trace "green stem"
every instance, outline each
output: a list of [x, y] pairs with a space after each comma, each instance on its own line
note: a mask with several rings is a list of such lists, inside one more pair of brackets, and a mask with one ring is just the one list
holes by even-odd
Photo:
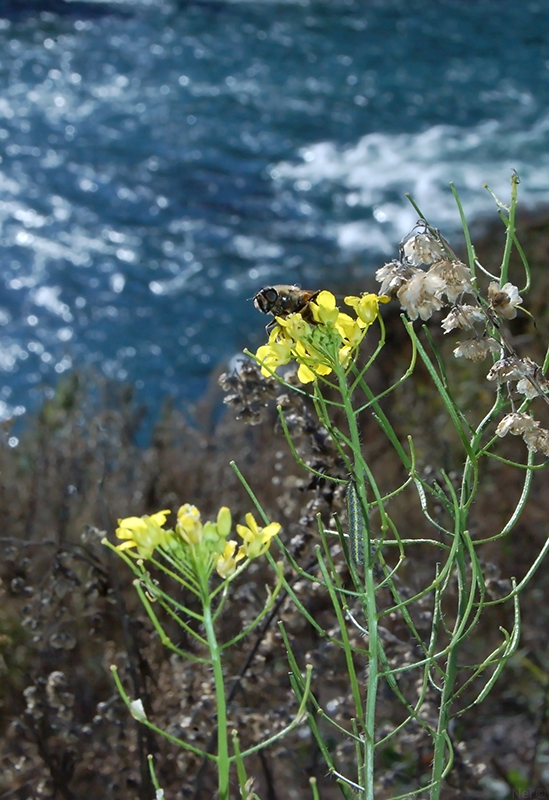
[[213, 671], [215, 687], [217, 711], [217, 744], [218, 793], [219, 800], [229, 800], [229, 757], [228, 738], [227, 709], [224, 679], [221, 658], [221, 651], [216, 637], [208, 588], [206, 586], [203, 596], [203, 618]]
[[454, 627], [454, 640], [450, 648], [446, 666], [446, 674], [441, 699], [437, 730], [434, 740], [434, 754], [432, 770], [432, 779], [431, 800], [439, 800], [442, 788], [442, 782], [448, 766], [446, 755], [447, 748], [451, 746], [448, 736], [448, 732], [451, 716], [451, 706], [454, 699], [454, 691], [458, 670], [458, 659], [461, 637], [460, 633], [463, 623], [463, 618], [467, 614], [466, 569], [464, 554], [464, 544], [460, 533], [458, 530], [455, 535], [460, 537], [456, 557], [456, 561], [458, 572], [458, 584], [459, 590], [458, 612]]
[[368, 505], [365, 483], [365, 466], [361, 451], [360, 435], [356, 413], [353, 407], [349, 389], [343, 369], [337, 364], [336, 371], [348, 425], [353, 459], [353, 475], [364, 514], [365, 526], [364, 559], [364, 591], [366, 626], [368, 631], [370, 657], [369, 662], [364, 715], [364, 758], [359, 782], [364, 787], [364, 800], [374, 800], [374, 763], [377, 695], [379, 679], [378, 622], [368, 519], [367, 513]]
[[507, 282], [508, 278], [509, 265], [515, 231], [515, 221], [519, 178], [517, 174], [514, 174], [511, 179], [511, 200], [508, 213], [508, 221], [505, 245], [500, 274], [500, 285], [502, 286]]
[[366, 617], [369, 634], [370, 661], [369, 662], [366, 703], [365, 708], [365, 756], [364, 760], [365, 784], [365, 800], [374, 800], [374, 758], [375, 736], [375, 719], [378, 685], [379, 681], [378, 662], [378, 640], [375, 589], [372, 566], [368, 564], [365, 568]]

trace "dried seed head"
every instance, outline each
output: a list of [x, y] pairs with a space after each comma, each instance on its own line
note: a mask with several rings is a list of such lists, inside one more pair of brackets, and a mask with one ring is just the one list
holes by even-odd
[[476, 306], [464, 304], [462, 305], [456, 305], [444, 320], [440, 323], [445, 333], [457, 328], [464, 330], [473, 330], [476, 323], [485, 323], [485, 316], [480, 306]]
[[376, 278], [381, 284], [378, 294], [387, 296], [392, 299], [396, 298], [398, 290], [412, 278], [415, 274], [423, 274], [423, 271], [397, 260], [392, 260], [376, 271]]
[[520, 378], [525, 376], [525, 370], [524, 363], [519, 359], [514, 356], [509, 356], [499, 360], [492, 366], [487, 375], [489, 381], [497, 381], [501, 383], [516, 380], [520, 380]]
[[524, 433], [523, 438], [530, 451], [541, 452], [544, 456], [549, 457], [549, 431], [545, 429], [536, 427]]
[[418, 316], [425, 321], [429, 319], [435, 311], [439, 310], [444, 305], [440, 298], [444, 288], [444, 281], [439, 277], [430, 275], [419, 270], [411, 279], [398, 290], [397, 295], [402, 307], [406, 312], [411, 320], [415, 320]]
[[47, 700], [50, 707], [58, 709], [72, 707], [74, 703], [74, 695], [70, 692], [65, 674], [60, 671], [54, 671], [48, 675], [45, 688]]
[[459, 260], [454, 260], [442, 259], [433, 265], [429, 270], [429, 274], [438, 276], [444, 281], [444, 288], [443, 292], [450, 303], [455, 303], [458, 298], [465, 293], [473, 293], [472, 276], [470, 269]]
[[516, 317], [517, 313], [517, 307], [521, 305], [522, 300], [519, 294], [518, 288], [509, 282], [502, 287], [499, 286], [497, 282], [493, 281], [489, 284], [488, 291], [488, 298], [491, 306], [495, 313], [507, 319], [512, 319]]
[[417, 233], [409, 238], [402, 246], [402, 250], [404, 257], [409, 264], [416, 267], [422, 265], [430, 265], [446, 258], [446, 256], [443, 245], [429, 232], [426, 231], [421, 233]]
[[237, 359], [231, 372], [222, 374], [218, 380], [220, 386], [227, 394], [223, 401], [236, 411], [236, 418], [241, 419], [248, 424], [253, 425], [259, 424], [262, 420], [269, 400], [276, 395], [277, 384], [274, 380], [263, 376], [258, 365], [251, 361], [243, 359]]
[[521, 379], [517, 383], [516, 388], [517, 392], [524, 395], [529, 399], [546, 394], [549, 390], [549, 381], [544, 377], [540, 366], [529, 357], [525, 357], [523, 361], [525, 373]]
[[496, 434], [500, 437], [504, 437], [509, 433], [513, 435], [522, 435], [526, 432], [534, 430], [541, 424], [528, 414], [517, 412], [513, 412], [506, 415], [499, 423], [496, 429]]
[[545, 395], [549, 390], [549, 382], [543, 375], [541, 368], [538, 364], [528, 357], [521, 359], [514, 357], [507, 357], [495, 363], [487, 375], [488, 380], [495, 380], [501, 382], [517, 381], [516, 390], [530, 399], [539, 396]]
[[500, 351], [500, 344], [494, 339], [490, 337], [480, 339], [472, 339], [464, 341], [454, 349], [453, 353], [456, 358], [465, 358], [475, 362], [479, 362], [483, 360], [492, 353], [496, 353]]

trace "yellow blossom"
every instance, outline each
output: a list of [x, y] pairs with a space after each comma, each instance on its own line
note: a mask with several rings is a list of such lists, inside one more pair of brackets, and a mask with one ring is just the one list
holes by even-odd
[[185, 542], [191, 545], [197, 544], [202, 540], [203, 528], [200, 518], [200, 513], [195, 506], [189, 504], [185, 504], [177, 511], [177, 521], [176, 530]]
[[271, 539], [279, 533], [281, 526], [278, 522], [272, 522], [264, 528], [259, 527], [252, 514], [248, 513], [245, 518], [247, 526], [237, 525], [237, 533], [244, 539], [241, 549], [248, 558], [254, 558], [261, 555], [266, 552], [269, 547]]
[[237, 562], [244, 558], [245, 554], [241, 548], [235, 556], [235, 552], [237, 544], [235, 540], [231, 540], [226, 542], [223, 552], [219, 557], [216, 564], [216, 569], [221, 578], [225, 579], [231, 577], [236, 570]]
[[226, 538], [230, 532], [232, 523], [231, 513], [229, 507], [221, 507], [218, 513], [217, 518], [217, 529], [220, 536], [226, 539]]
[[[297, 373], [298, 380], [302, 383], [312, 383], [317, 377], [315, 373], [305, 364], [300, 364]], [[330, 368], [327, 372], [331, 372]]]
[[354, 308], [358, 318], [358, 324], [362, 327], [369, 327], [377, 319], [379, 312], [379, 303], [385, 303], [389, 302], [389, 297], [382, 295], [379, 296], [373, 293], [364, 293], [359, 297], [351, 296], [345, 297], [345, 303]]
[[170, 511], [165, 509], [150, 516], [136, 517], [130, 517], [118, 520], [119, 526], [116, 531], [116, 537], [127, 540], [117, 546], [118, 550], [128, 550], [136, 547], [137, 553], [128, 554], [145, 559], [149, 559], [156, 548], [167, 543], [169, 537], [172, 532], [164, 530], [163, 526]]
[[336, 305], [335, 296], [330, 292], [325, 290], [320, 292], [315, 301], [311, 301], [310, 305], [314, 318], [317, 323], [330, 324], [335, 324], [338, 318], [340, 312]]
[[295, 358], [299, 364], [298, 375], [298, 379], [304, 384], [312, 382], [319, 375], [327, 375], [332, 372], [332, 368], [323, 355], [306, 348], [303, 342], [299, 341], [295, 347]]
[[316, 379], [317, 375], [308, 367], [304, 364], [300, 364], [298, 371], [297, 376], [299, 380], [302, 384], [312, 383]]
[[287, 316], [286, 318], [279, 317], [275, 318], [283, 330], [286, 339], [290, 338], [294, 341], [298, 341], [311, 333], [311, 327], [303, 318], [300, 313], [295, 313]]
[[295, 342], [290, 338], [277, 339], [282, 329], [278, 326], [274, 328], [269, 337], [269, 343], [259, 347], [256, 353], [256, 358], [261, 365], [261, 372], [266, 378], [280, 366], [287, 364], [292, 359], [292, 347]]
[[339, 362], [345, 367], [347, 367], [349, 361], [355, 348], [349, 345], [345, 345], [339, 349], [338, 354]]
[[365, 334], [365, 329], [363, 325], [361, 326], [360, 321], [355, 320], [345, 313], [341, 311], [336, 324], [336, 328], [344, 340], [346, 340], [346, 345], [351, 348], [357, 347], [361, 342]]
[[273, 373], [278, 367], [287, 364], [292, 358], [299, 364], [298, 379], [304, 384], [313, 382], [319, 376], [329, 375], [338, 363], [347, 368], [367, 329], [377, 319], [379, 302], [388, 302], [388, 297], [365, 293], [359, 297], [347, 297], [346, 302], [354, 307], [357, 314], [356, 319], [338, 309], [335, 297], [331, 292], [321, 291], [315, 299], [309, 303], [314, 323], [304, 320], [302, 314], [291, 314], [285, 317], [276, 317], [278, 324], [270, 334], [268, 344], [259, 347], [256, 353], [256, 358], [260, 364], [262, 374], [267, 376]]

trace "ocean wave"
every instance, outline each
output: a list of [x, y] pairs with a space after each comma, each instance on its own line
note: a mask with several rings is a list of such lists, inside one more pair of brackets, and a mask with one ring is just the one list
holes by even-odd
[[[307, 196], [307, 201], [314, 207], [325, 206], [327, 195], [337, 197], [347, 208], [346, 214], [325, 215], [324, 234], [336, 240], [341, 249], [355, 251], [361, 250], [391, 253], [395, 245], [415, 224], [418, 215], [404, 195], [409, 193], [430, 222], [448, 232], [460, 229], [459, 216], [449, 184], [454, 183], [459, 193], [467, 218], [475, 225], [481, 223], [496, 207], [492, 196], [484, 187], [486, 183], [503, 204], [508, 201], [511, 173], [517, 171], [521, 179], [520, 200], [522, 207], [532, 208], [549, 202], [549, 114], [527, 128], [512, 131], [503, 122], [487, 121], [470, 128], [438, 124], [418, 133], [373, 133], [363, 136], [354, 144], [343, 146], [327, 141], [310, 145], [299, 150], [299, 161], [283, 161], [270, 168], [270, 175], [282, 194], [290, 184], [296, 193]], [[362, 214], [362, 219], [348, 219], [354, 209], [353, 217]]]

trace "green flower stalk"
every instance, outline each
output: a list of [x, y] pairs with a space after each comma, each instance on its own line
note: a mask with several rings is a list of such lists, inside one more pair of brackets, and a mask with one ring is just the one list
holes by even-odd
[[[120, 519], [115, 536], [123, 541], [115, 546], [104, 540], [107, 545], [124, 559], [136, 576], [135, 585], [141, 600], [163, 643], [180, 656], [210, 666], [214, 679], [217, 715], [217, 751], [214, 757], [218, 776], [218, 792], [220, 800], [229, 800], [230, 771], [236, 766], [240, 783], [247, 781], [243, 758], [278, 740], [299, 723], [303, 708], [285, 729], [247, 751], [241, 752], [234, 732], [229, 731], [227, 700], [223, 662], [224, 651], [254, 629], [271, 609], [283, 583], [281, 566], [276, 565], [277, 583], [273, 592], [269, 592], [264, 608], [244, 629], [225, 642], [219, 641], [216, 625], [226, 603], [230, 584], [252, 560], [264, 555], [282, 527], [276, 521], [260, 527], [252, 514], [246, 514], [246, 525], [236, 525], [241, 542], [230, 538], [232, 524], [231, 511], [226, 507], [220, 508], [215, 521], [202, 522], [200, 512], [194, 505], [184, 504], [178, 509], [175, 526], [167, 527], [168, 510], [163, 510], [150, 515]], [[116, 684], [133, 717], [177, 745], [210, 760], [211, 754], [164, 731], [155, 725], [148, 716], [140, 698], [132, 699], [127, 695], [117, 671], [113, 668]], [[165, 632], [155, 608], [156, 604], [171, 616], [196, 643], [199, 651], [206, 651], [206, 655], [185, 651], [173, 644]], [[151, 577], [151, 568], [163, 572], [197, 598], [202, 609], [198, 612], [185, 605], [185, 593], [176, 597], [164, 591], [160, 583]], [[212, 586], [215, 571], [219, 580]], [[231, 754], [231, 741], [235, 752]]]

